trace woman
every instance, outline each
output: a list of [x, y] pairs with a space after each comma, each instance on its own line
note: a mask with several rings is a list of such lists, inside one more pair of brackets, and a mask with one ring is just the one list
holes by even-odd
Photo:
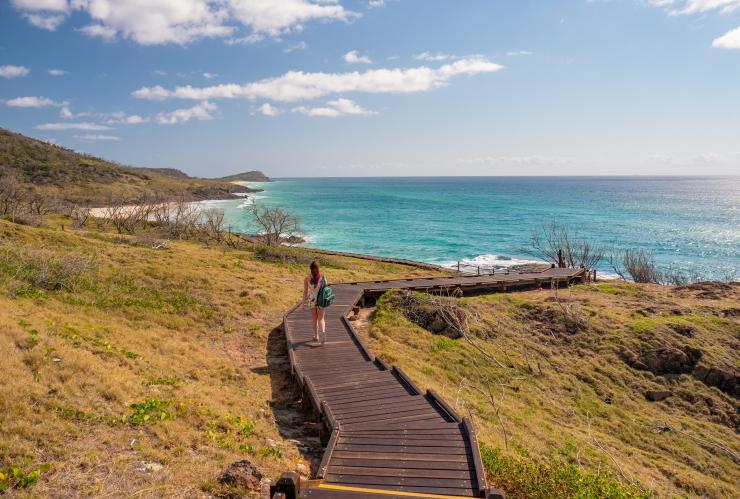
[[321, 274], [319, 265], [317, 261], [313, 261], [310, 265], [310, 276], [307, 276], [304, 281], [304, 294], [302, 304], [308, 300], [308, 305], [312, 313], [313, 337], [313, 341], [320, 341], [318, 332], [320, 324], [322, 337], [324, 338], [321, 342], [323, 344], [325, 340], [325, 323], [324, 317], [325, 313], [325, 309], [321, 307], [317, 306], [317, 296], [323, 281], [323, 277]]

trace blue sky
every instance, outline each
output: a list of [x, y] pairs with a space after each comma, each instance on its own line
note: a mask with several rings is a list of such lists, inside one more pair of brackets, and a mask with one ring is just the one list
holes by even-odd
[[740, 0], [72, 0], [8, 0], [0, 2], [0, 126], [134, 166], [174, 167], [198, 176], [216, 176], [258, 168], [273, 176], [648, 174], [740, 174]]

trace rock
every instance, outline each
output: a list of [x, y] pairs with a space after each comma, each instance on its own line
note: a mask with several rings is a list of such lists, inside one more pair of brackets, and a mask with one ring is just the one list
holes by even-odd
[[689, 337], [693, 337], [696, 328], [690, 324], [686, 324], [674, 323], [675, 324], [670, 324], [670, 328], [674, 330], [677, 333], [683, 336]]
[[263, 476], [252, 463], [247, 460], [242, 460], [232, 463], [218, 478], [218, 482], [225, 485], [252, 490], [259, 490]]
[[722, 391], [736, 398], [740, 398], [740, 372], [735, 368], [728, 366], [710, 366], [698, 365], [693, 372], [692, 375], [707, 385], [716, 387]]
[[740, 308], [734, 307], [730, 307], [721, 311], [723, 317], [728, 318], [733, 318], [740, 317]]
[[703, 354], [700, 350], [687, 346], [681, 348], [669, 347], [662, 347], [642, 352], [639, 356], [630, 351], [622, 352], [622, 358], [627, 364], [636, 369], [647, 370], [659, 375], [674, 374], [691, 373]]
[[163, 467], [163, 465], [159, 463], [155, 462], [142, 462], [142, 465], [140, 469], [139, 467], [139, 471], [147, 473], [154, 473], [160, 471]]
[[671, 391], [663, 390], [648, 390], [645, 394], [645, 398], [650, 401], [660, 401], [664, 400], [672, 395]]

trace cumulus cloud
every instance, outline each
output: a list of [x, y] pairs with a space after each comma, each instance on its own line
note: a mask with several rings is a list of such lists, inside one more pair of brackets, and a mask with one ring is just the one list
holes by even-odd
[[740, 26], [726, 33], [722, 36], [715, 39], [712, 44], [714, 48], [736, 49], [740, 49]]
[[291, 109], [292, 111], [314, 117], [336, 117], [348, 115], [373, 115], [378, 113], [363, 108], [351, 100], [344, 98], [328, 101], [324, 107], [308, 107], [302, 106]]
[[208, 72], [204, 72], [202, 75], [204, 79], [210, 80], [218, 77], [218, 74]]
[[23, 66], [5, 65], [0, 67], [0, 77], [8, 78], [12, 78], [25, 76], [29, 74], [30, 70]]
[[56, 102], [46, 97], [28, 96], [23, 97], [18, 97], [11, 99], [5, 101], [5, 104], [12, 107], [36, 108], [47, 107], [58, 107], [67, 105], [63, 102]]
[[80, 122], [76, 123], [48, 123], [36, 126], [33, 128], [40, 130], [53, 131], [76, 130], [95, 131], [110, 130], [111, 127], [104, 125], [88, 122]]
[[346, 53], [343, 57], [344, 61], [348, 63], [355, 64], [368, 64], [373, 63], [369, 57], [360, 55], [357, 50], [353, 50]]
[[97, 115], [105, 119], [105, 123], [109, 125], [117, 124], [132, 125], [136, 125], [146, 123], [151, 120], [147, 117], [143, 117], [139, 115], [128, 115], [123, 112], [116, 112], [112, 113], [102, 114]]
[[74, 135], [74, 137], [80, 140], [87, 141], [119, 141], [120, 139], [119, 137], [110, 135], [92, 134], [86, 134], [82, 135]]
[[252, 42], [268, 37], [277, 37], [288, 32], [301, 30], [308, 21], [349, 21], [359, 15], [346, 9], [336, 0], [150, 0], [146, 2], [132, 0], [12, 0], [13, 6], [22, 12], [29, 22], [44, 29], [54, 30], [74, 11], [86, 12], [92, 22], [79, 30], [85, 34], [109, 40], [118, 37], [130, 39], [144, 45], [169, 43], [184, 44], [204, 38], [233, 37], [242, 27], [252, 31], [245, 36], [231, 39], [233, 43]]
[[262, 115], [271, 117], [278, 116], [282, 112], [277, 108], [268, 103], [264, 103], [256, 110]]
[[447, 85], [452, 78], [463, 75], [476, 75], [500, 71], [504, 67], [483, 57], [473, 57], [463, 59], [435, 68], [424, 66], [405, 69], [375, 69], [362, 72], [333, 73], [292, 71], [278, 77], [265, 79], [245, 84], [230, 83], [207, 87], [180, 86], [170, 90], [158, 85], [153, 87], [143, 87], [131, 93], [134, 97], [150, 100], [161, 100], [172, 98], [200, 100], [244, 98], [289, 102], [319, 98], [332, 94], [361, 93], [410, 93], [427, 91]]
[[160, 124], [164, 124], [168, 125], [188, 122], [194, 119], [202, 121], [213, 119], [213, 114], [218, 108], [216, 105], [207, 101], [204, 101], [190, 108], [177, 109], [177, 110], [170, 112], [157, 114], [156, 118], [156, 122]]
[[66, 16], [58, 14], [44, 15], [46, 14], [35, 14], [27, 13], [23, 16], [34, 26], [49, 31], [54, 31], [66, 20]]
[[51, 69], [47, 70], [47, 72], [49, 75], [56, 76], [62, 76], [68, 74], [68, 72], [64, 70], [60, 69]]

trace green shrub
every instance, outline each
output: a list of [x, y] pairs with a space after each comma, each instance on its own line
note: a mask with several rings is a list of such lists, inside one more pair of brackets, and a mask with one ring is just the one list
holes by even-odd
[[135, 425], [151, 424], [175, 418], [175, 413], [171, 408], [173, 401], [153, 399], [149, 399], [143, 402], [130, 405], [134, 413], [122, 416], [122, 421]]
[[624, 485], [611, 476], [598, 472], [585, 471], [573, 464], [562, 461], [555, 461], [547, 463], [539, 463], [524, 457], [514, 457], [506, 456], [497, 448], [481, 445], [481, 454], [485, 470], [491, 482], [505, 491], [510, 498], [540, 498], [544, 499], [561, 498], [649, 498], [653, 495], [633, 485]]
[[19, 466], [12, 466], [5, 468], [0, 468], [0, 493], [12, 489], [20, 489], [32, 487], [38, 483], [42, 473], [47, 472], [51, 467], [47, 464], [42, 464], [39, 467], [28, 472], [24, 472]]

